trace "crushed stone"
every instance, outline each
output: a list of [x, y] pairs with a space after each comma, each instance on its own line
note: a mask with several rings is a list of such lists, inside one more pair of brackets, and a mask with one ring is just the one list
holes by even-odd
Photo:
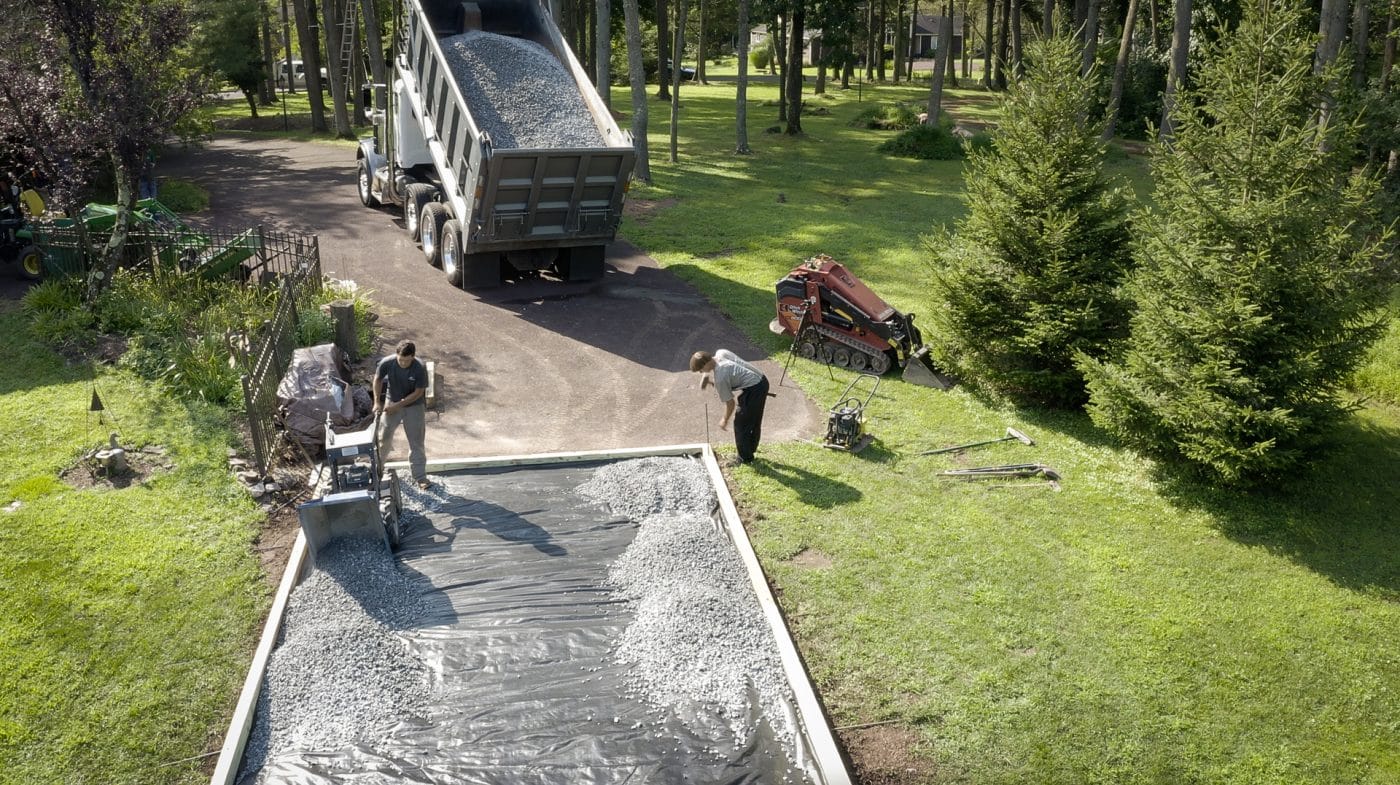
[[727, 722], [738, 743], [746, 743], [758, 729], [754, 724], [754, 704], [793, 758], [797, 732], [786, 709], [794, 700], [784, 672], [774, 637], [732, 544], [707, 515], [654, 515], [643, 520], [636, 538], [610, 568], [607, 581], [621, 596], [634, 602], [635, 620], [624, 629], [614, 655], [619, 662], [630, 664], [628, 688], [640, 698], [658, 706], [681, 707], [693, 701], [711, 706]]
[[415, 716], [426, 706], [429, 692], [427, 666], [410, 652], [393, 630], [406, 628], [426, 610], [412, 582], [398, 568], [379, 540], [347, 537], [330, 543], [317, 554], [317, 568], [290, 594], [278, 645], [270, 655], [238, 782], [262, 782], [261, 768], [283, 750], [336, 749], [351, 743], [369, 743], [403, 718]]
[[605, 504], [614, 512], [629, 519], [639, 522], [652, 515], [686, 513], [708, 516], [718, 502], [706, 470], [699, 460], [683, 457], [646, 457], [607, 464], [599, 468], [591, 479], [579, 486], [578, 491], [586, 497]]
[[440, 39], [439, 44], [470, 111], [479, 128], [490, 135], [494, 147], [501, 149], [526, 148], [550, 149], [605, 146], [602, 137], [573, 77], [547, 48], [532, 41], [480, 31], [469, 32]]

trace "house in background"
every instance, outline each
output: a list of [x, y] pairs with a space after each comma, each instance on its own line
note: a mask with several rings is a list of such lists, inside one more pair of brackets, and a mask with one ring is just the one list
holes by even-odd
[[[936, 54], [938, 47], [938, 31], [940, 20], [944, 17], [927, 14], [917, 14], [912, 27], [913, 55], [917, 58], [931, 58]], [[963, 17], [954, 15], [952, 22], [952, 40], [951, 57], [956, 58], [961, 57], [963, 50], [963, 42], [962, 37]], [[888, 42], [892, 45], [895, 37], [891, 35]]]

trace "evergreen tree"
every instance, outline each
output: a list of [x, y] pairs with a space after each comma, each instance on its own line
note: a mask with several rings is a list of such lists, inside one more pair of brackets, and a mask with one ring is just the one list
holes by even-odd
[[1175, 141], [1154, 151], [1156, 206], [1135, 222], [1137, 267], [1126, 289], [1135, 303], [1129, 339], [1112, 362], [1083, 361], [1095, 422], [1146, 451], [1193, 465], [1221, 484], [1245, 484], [1296, 467], [1347, 409], [1340, 388], [1380, 329], [1377, 309], [1384, 297], [1384, 234], [1376, 220], [1374, 179], [1348, 167], [1350, 128], [1336, 121], [1319, 126], [1320, 89], [1329, 76], [1312, 74], [1312, 44], [1294, 0], [1255, 0], [1235, 34], [1210, 47], [1193, 90], [1174, 107]]
[[1096, 77], [1080, 73], [1077, 43], [1062, 35], [1031, 44], [1028, 74], [1014, 83], [1003, 102], [1002, 118], [991, 149], [973, 152], [965, 179], [970, 211], [952, 237], [942, 236], [937, 278], [940, 353], [966, 380], [1021, 401], [1066, 406], [1083, 404], [1087, 396], [1074, 356], [1081, 352], [1094, 356], [1126, 330], [1126, 309], [1116, 293], [1129, 261], [1127, 206], [1121, 194], [1105, 177], [1099, 129], [1087, 121], [1095, 102]]

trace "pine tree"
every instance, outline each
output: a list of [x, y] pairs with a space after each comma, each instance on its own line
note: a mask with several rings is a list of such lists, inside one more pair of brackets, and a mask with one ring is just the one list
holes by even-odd
[[940, 354], [965, 380], [1020, 401], [1075, 407], [1087, 399], [1082, 376], [1074, 361], [1077, 352], [1097, 356], [1111, 339], [1121, 338], [1127, 326], [1126, 309], [1116, 293], [1130, 258], [1126, 201], [1102, 172], [1104, 149], [1098, 128], [1086, 121], [1095, 100], [1095, 76], [1080, 73], [1077, 43], [1062, 35], [1032, 45], [1027, 75], [1014, 83], [1003, 102], [1002, 117], [992, 149], [973, 153], [965, 177], [970, 210], [952, 237], [942, 236], [937, 279]]
[[1378, 307], [1384, 298], [1384, 234], [1376, 219], [1373, 179], [1348, 167], [1350, 127], [1318, 124], [1321, 88], [1328, 76], [1311, 74], [1312, 45], [1293, 0], [1255, 0], [1237, 31], [1208, 50], [1194, 89], [1175, 105], [1175, 141], [1154, 151], [1155, 207], [1136, 220], [1136, 269], [1126, 289], [1135, 304], [1129, 339], [1112, 362], [1083, 361], [1092, 398], [1089, 412], [1096, 423], [1143, 450], [1192, 465], [1220, 484], [1246, 484], [1296, 467], [1347, 409], [1341, 387], [1379, 331]]

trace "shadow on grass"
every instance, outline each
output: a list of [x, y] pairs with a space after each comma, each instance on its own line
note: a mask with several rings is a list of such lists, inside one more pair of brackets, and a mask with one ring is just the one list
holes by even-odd
[[821, 509], [828, 509], [858, 501], [862, 498], [862, 493], [855, 487], [827, 476], [814, 473], [803, 468], [765, 458], [752, 464], [753, 471], [765, 478], [778, 483], [790, 489], [806, 504]]
[[1240, 543], [1264, 547], [1323, 575], [1340, 587], [1400, 599], [1400, 529], [1395, 514], [1400, 504], [1400, 428], [1378, 422], [1362, 413], [1333, 428], [1331, 441], [1317, 452], [1315, 461], [1275, 484], [1245, 492], [1214, 488], [1192, 477], [1164, 476], [1163, 493], [1175, 506], [1209, 513], [1223, 532]]

